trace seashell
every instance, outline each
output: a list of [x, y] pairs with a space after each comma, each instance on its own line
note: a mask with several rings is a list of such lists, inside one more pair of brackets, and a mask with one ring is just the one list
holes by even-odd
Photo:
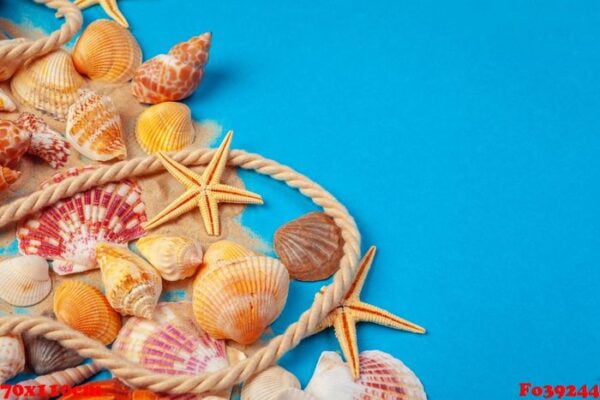
[[66, 324], [90, 337], [99, 341], [105, 344], [111, 343], [117, 335], [121, 327], [121, 322], [119, 314], [111, 307], [106, 298], [97, 288], [83, 282], [72, 280], [65, 280], [56, 289], [54, 295], [53, 309], [58, 320]]
[[168, 54], [161, 54], [147, 61], [137, 69], [133, 79], [132, 92], [137, 99], [143, 103], [156, 104], [161, 102], [182, 100], [190, 95], [198, 86], [204, 74], [204, 67], [207, 61], [211, 42], [211, 33], [205, 33], [173, 47]]
[[16, 99], [22, 103], [48, 113], [54, 117], [62, 121], [66, 119], [69, 107], [78, 99], [78, 90], [85, 84], [85, 80], [79, 75], [74, 66], [70, 54], [63, 50], [58, 50], [27, 63], [16, 73], [11, 82], [11, 90]]
[[124, 159], [127, 155], [120, 115], [110, 97], [98, 94], [89, 90], [81, 90], [77, 101], [69, 108], [66, 129], [66, 136], [75, 149], [85, 156], [96, 161], [108, 161], [114, 159]]
[[75, 67], [81, 74], [86, 75], [93, 80], [114, 83], [123, 83], [131, 80], [136, 70], [141, 65], [142, 53], [139, 44], [129, 31], [114, 21], [108, 20], [96, 20], [89, 25], [80, 36], [74, 48], [72, 55]]
[[0, 167], [0, 192], [6, 189], [19, 178], [20, 174], [20, 172], [12, 170], [12, 169], [5, 167]]
[[286, 389], [291, 388], [300, 389], [300, 383], [294, 375], [288, 371], [278, 366], [273, 366], [251, 377], [245, 382], [241, 392], [241, 400], [275, 400], [280, 393]]
[[85, 360], [76, 351], [63, 347], [60, 343], [46, 338], [42, 336], [33, 336], [25, 334], [23, 338], [25, 346], [27, 363], [32, 370], [38, 375], [44, 375], [49, 373], [66, 369], [80, 364]]
[[167, 152], [172, 151], [180, 150], [191, 144], [193, 141], [195, 133], [190, 110], [187, 106], [181, 103], [173, 102], [164, 102], [150, 107], [143, 111], [138, 118], [136, 125], [136, 138], [139, 145], [146, 153], [151, 154], [163, 151]]
[[200, 242], [183, 236], [172, 236], [154, 235], [140, 238], [137, 242], [137, 249], [158, 271], [163, 278], [170, 281], [174, 281], [184, 279], [193, 275], [202, 262], [202, 248]]
[[41, 257], [32, 255], [27, 255], [4, 260], [0, 264], [0, 298], [12, 305], [19, 306], [30, 306], [39, 303], [50, 294], [52, 284], [47, 261]]
[[140, 257], [126, 248], [106, 243], [99, 243], [96, 248], [96, 257], [102, 273], [102, 279], [106, 292], [107, 299], [114, 309], [124, 315], [131, 315], [149, 319], [157, 303], [162, 290], [162, 281], [158, 272], [148, 263]]
[[340, 230], [331, 217], [321, 212], [311, 212], [282, 226], [276, 231], [274, 239], [274, 247], [277, 254], [289, 272], [292, 278], [304, 281], [316, 281], [328, 278], [338, 270], [340, 260], [343, 254], [343, 243]]
[[[124, 243], [139, 238], [145, 232], [140, 225], [146, 221], [145, 207], [141, 197], [141, 189], [133, 180], [124, 180], [96, 187], [59, 201], [24, 220], [18, 224], [17, 233], [20, 251], [24, 254], [35, 254], [53, 260], [52, 267], [55, 272], [61, 275], [75, 273], [97, 268], [95, 252], [96, 244], [101, 241], [116, 243]], [[42, 188], [80, 174], [95, 169], [89, 166], [72, 168], [51, 178], [42, 184]]]
[[17, 164], [30, 146], [31, 138], [31, 134], [18, 126], [15, 122], [7, 120], [0, 120], [0, 165], [10, 167]]
[[422, 384], [412, 371], [401, 362], [390, 355], [379, 351], [366, 351], [359, 354], [361, 375], [357, 382], [353, 380], [350, 369], [336, 352], [323, 352], [312, 377], [305, 391], [320, 399], [327, 399], [334, 398], [364, 400], [373, 399], [408, 400], [427, 400]]
[[273, 400], [320, 400], [306, 392], [296, 388], [287, 388], [278, 393]]
[[98, 381], [92, 381], [75, 387], [76, 389], [61, 397], [61, 400], [88, 400], [92, 399], [99, 400], [158, 400], [163, 398], [148, 390], [132, 389], [114, 377], [113, 379]]
[[16, 121], [16, 124], [22, 129], [30, 133], [31, 141], [27, 152], [37, 156], [49, 163], [51, 167], [56, 168], [62, 167], [66, 164], [69, 154], [69, 145], [59, 133], [51, 129], [47, 123], [43, 119], [38, 117], [31, 113], [23, 112]]
[[0, 89], [0, 111], [7, 112], [13, 112], [17, 109], [16, 105], [12, 100], [5, 92]]
[[229, 240], [219, 240], [209, 245], [203, 257], [203, 263], [207, 270], [212, 269], [217, 266], [221, 262], [227, 262], [242, 258], [256, 255], [255, 253], [241, 245]]
[[23, 370], [25, 363], [25, 356], [23, 344], [20, 337], [13, 335], [0, 336], [0, 383], [4, 383], [9, 379], [13, 377]]
[[[22, 387], [29, 386], [37, 386], [46, 385], [46, 394], [52, 394], [53, 384], [56, 388], [56, 395], [60, 394], [60, 388], [64, 386], [72, 387], [91, 377], [99, 372], [100, 368], [93, 364], [86, 364], [55, 372], [45, 375], [36, 377], [35, 379], [27, 380], [19, 383]], [[50, 398], [49, 396], [32, 395], [27, 395], [27, 400], [46, 400]], [[8, 399], [15, 400], [22, 397], [13, 396], [12, 392]], [[39, 389], [37, 393], [39, 394]]]
[[203, 372], [210, 372], [219, 370], [228, 366], [227, 346], [224, 341], [213, 339], [195, 324], [191, 302], [179, 302], [175, 303], [159, 303], [151, 319], [133, 317], [129, 319], [120, 332], [113, 346], [113, 351], [131, 361], [141, 365], [154, 372], [173, 375], [193, 375]]
[[221, 263], [215, 268], [197, 276], [193, 285], [193, 303], [194, 313], [199, 326], [215, 338], [222, 339], [231, 339], [241, 344], [250, 344], [256, 341], [268, 326], [279, 316], [286, 302], [289, 286], [289, 278], [286, 268], [276, 259], [260, 256], [252, 256]]

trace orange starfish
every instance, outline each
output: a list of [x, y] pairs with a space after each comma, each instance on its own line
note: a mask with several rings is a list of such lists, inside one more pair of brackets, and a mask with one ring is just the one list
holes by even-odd
[[226, 136], [201, 176], [162, 153], [157, 155], [169, 173], [185, 186], [187, 190], [150, 221], [143, 225], [146, 230], [152, 229], [180, 216], [198, 206], [207, 232], [211, 236], [220, 235], [220, 226], [218, 212], [218, 203], [252, 204], [263, 204], [262, 196], [243, 189], [219, 183], [227, 162], [233, 132], [230, 131]]
[[356, 323], [366, 321], [400, 330], [423, 334], [425, 329], [375, 306], [362, 302], [359, 296], [370, 268], [377, 248], [372, 246], [361, 261], [355, 278], [347, 293], [339, 306], [332, 310], [328, 316], [324, 319], [318, 327], [318, 331], [333, 327], [345, 358], [349, 364], [354, 379], [358, 379], [360, 374], [359, 365], [359, 356], [356, 333]]
[[117, 4], [117, 0], [75, 0], [74, 4], [81, 9], [85, 9], [94, 5], [99, 4], [103, 8], [107, 15], [124, 27], [127, 28], [129, 27], [127, 20], [119, 9]]

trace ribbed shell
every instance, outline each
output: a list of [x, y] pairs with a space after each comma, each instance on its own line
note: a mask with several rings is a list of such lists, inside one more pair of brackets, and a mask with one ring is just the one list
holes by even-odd
[[365, 351], [360, 354], [360, 377], [356, 382], [352, 379], [350, 369], [337, 353], [331, 352], [322, 353], [312, 378], [305, 390], [319, 399], [334, 399], [363, 400], [378, 399], [401, 400], [427, 400], [422, 384], [412, 371], [401, 362], [390, 355], [379, 351]]
[[23, 344], [20, 337], [12, 335], [0, 336], [0, 383], [3, 383], [7, 380], [13, 377], [23, 370], [25, 363], [25, 356]]
[[221, 262], [227, 262], [246, 257], [255, 255], [255, 253], [241, 245], [229, 240], [220, 240], [209, 245], [203, 257], [203, 263], [207, 270], [214, 268]]
[[102, 279], [106, 292], [107, 299], [114, 309], [123, 315], [130, 315], [145, 318], [150, 318], [157, 303], [162, 290], [162, 280], [157, 270], [139, 256], [124, 247], [101, 242], [96, 248], [97, 261], [102, 273]]
[[143, 111], [138, 118], [136, 125], [136, 138], [139, 145], [146, 153], [151, 154], [162, 151], [166, 152], [180, 150], [184, 148], [193, 142], [195, 133], [190, 110], [187, 106], [181, 103], [173, 102], [164, 102], [150, 107]]
[[256, 341], [268, 326], [279, 316], [286, 302], [289, 286], [289, 277], [287, 272], [278, 260], [269, 257], [253, 256], [222, 263], [216, 268], [198, 276], [194, 281], [193, 290], [193, 306], [196, 319], [199, 325], [213, 337], [221, 339], [231, 339], [241, 344], [250, 344]]
[[78, 40], [73, 51], [73, 59], [75, 67], [78, 71], [94, 80], [113, 83], [123, 83], [131, 80], [137, 68], [141, 65], [142, 55], [141, 48], [131, 33], [114, 21], [106, 20], [96, 20], [87, 27]]
[[20, 102], [45, 112], [62, 121], [66, 119], [69, 107], [78, 99], [78, 90], [85, 84], [85, 80], [79, 75], [74, 66], [70, 54], [63, 50], [58, 50], [24, 65], [16, 74], [11, 81], [11, 90], [16, 99]]
[[308, 393], [299, 389], [293, 388], [289, 388], [283, 390], [277, 394], [274, 400], [320, 400]]
[[17, 109], [16, 105], [12, 100], [5, 92], [0, 89], [0, 111], [7, 112], [12, 112], [16, 110]]
[[0, 165], [10, 167], [14, 166], [18, 163], [29, 147], [31, 142], [31, 134], [17, 125], [15, 122], [7, 120], [0, 120]]
[[290, 372], [278, 366], [273, 366], [251, 377], [245, 382], [241, 392], [241, 400], [275, 400], [281, 392], [289, 388], [300, 389], [300, 384], [297, 378]]
[[288, 270], [292, 278], [304, 281], [316, 281], [328, 278], [338, 270], [340, 260], [343, 254], [343, 243], [340, 230], [335, 224], [332, 218], [321, 212], [312, 212], [282, 226], [276, 231], [274, 239], [274, 247], [277, 254]]
[[[131, 179], [96, 187], [59, 201], [24, 220], [18, 224], [17, 233], [21, 253], [38, 255], [53, 260], [52, 267], [55, 272], [61, 275], [75, 273], [97, 268], [95, 249], [97, 242], [125, 243], [138, 238], [145, 232], [141, 226], [146, 220], [145, 206], [141, 198], [141, 188]], [[66, 179], [94, 169], [88, 166], [69, 169], [52, 177], [41, 186], [43, 188]]]
[[111, 307], [106, 298], [99, 290], [92, 286], [83, 282], [72, 280], [65, 280], [56, 289], [54, 295], [54, 312], [58, 320], [66, 324], [90, 337], [106, 344], [112, 343], [121, 328], [121, 320], [119, 314]]
[[85, 156], [96, 161], [108, 161], [114, 159], [120, 160], [126, 158], [127, 152], [123, 136], [123, 130], [119, 113], [110, 97], [98, 94], [90, 90], [81, 90], [77, 101], [69, 108], [66, 129], [66, 136], [75, 149]]
[[65, 165], [68, 159], [69, 153], [69, 146], [65, 139], [57, 132], [51, 129], [47, 123], [42, 118], [38, 117], [31, 113], [27, 112], [22, 112], [16, 121], [17, 125], [29, 133], [31, 137], [31, 142], [27, 152], [41, 158], [48, 163], [54, 168], [59, 168]]
[[26, 334], [23, 338], [26, 352], [27, 365], [38, 375], [42, 375], [76, 366], [82, 363], [85, 360], [75, 351], [64, 347], [59, 343], [41, 336], [31, 336]]
[[17, 306], [30, 306], [38, 303], [48, 296], [51, 290], [52, 284], [47, 261], [39, 256], [26, 255], [5, 260], [0, 263], [0, 298], [10, 304]]
[[12, 170], [12, 169], [5, 167], [0, 167], [0, 191], [6, 190], [7, 188], [19, 178], [20, 174], [20, 172]]
[[184, 279], [193, 275], [202, 262], [202, 248], [200, 242], [187, 237], [181, 236], [152, 235], [140, 238], [137, 242], [137, 249], [148, 261], [151, 265], [155, 267], [163, 278], [170, 281], [174, 281]]
[[228, 366], [227, 348], [224, 341], [211, 338], [208, 334], [200, 329], [195, 323], [190, 302], [180, 302], [176, 303], [159, 303], [151, 320], [134, 317], [129, 319], [119, 334], [117, 339], [113, 345], [113, 350], [128, 359], [149, 369], [154, 372], [173, 375], [188, 374], [194, 375], [199, 373], [216, 371]]

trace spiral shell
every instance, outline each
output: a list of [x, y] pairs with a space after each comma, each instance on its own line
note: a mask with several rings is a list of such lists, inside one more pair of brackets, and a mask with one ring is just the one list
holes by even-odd
[[63, 50], [58, 50], [27, 63], [16, 73], [11, 82], [11, 90], [16, 99], [22, 103], [48, 113], [63, 122], [66, 118], [69, 107], [78, 99], [78, 90], [85, 84], [85, 80], [79, 75], [74, 66], [70, 54]]
[[63, 347], [60, 343], [46, 338], [42, 336], [33, 336], [26, 334], [23, 337], [25, 345], [27, 363], [34, 372], [39, 375], [44, 375], [49, 373], [66, 369], [81, 364], [84, 360], [76, 351]]
[[278, 366], [273, 366], [251, 377], [245, 382], [241, 392], [241, 400], [275, 400], [281, 392], [289, 388], [300, 389], [300, 384], [297, 378], [290, 372]]
[[139, 44], [129, 31], [114, 21], [108, 20], [96, 20], [87, 27], [78, 40], [73, 51], [73, 59], [76, 70], [94, 80], [113, 83], [123, 83], [131, 80], [137, 68], [141, 65], [142, 53]]
[[65, 280], [56, 289], [54, 295], [54, 312], [58, 320], [66, 324], [90, 337], [106, 344], [112, 343], [121, 327], [121, 322], [119, 314], [112, 308], [105, 297], [99, 290], [92, 286], [83, 282], [72, 280]]
[[14, 166], [18, 163], [29, 147], [31, 142], [31, 134], [22, 128], [15, 122], [7, 120], [0, 120], [0, 165], [10, 167]]
[[184, 279], [193, 275], [202, 262], [202, 249], [201, 245], [198, 241], [182, 236], [153, 235], [144, 237], [138, 240], [137, 245], [138, 250], [148, 261], [153, 266], [157, 269], [163, 278], [170, 281], [174, 281]]
[[20, 174], [20, 172], [12, 170], [12, 169], [5, 167], [0, 167], [0, 192], [6, 189], [19, 178]]
[[0, 262], [0, 298], [10, 304], [17, 306], [30, 306], [38, 303], [48, 296], [51, 290], [52, 285], [47, 261], [41, 257], [32, 255], [27, 255], [8, 259]]
[[3, 383], [7, 380], [13, 377], [23, 370], [25, 363], [25, 356], [23, 343], [20, 337], [14, 335], [0, 336], [0, 383]]
[[197, 276], [193, 285], [193, 303], [194, 313], [199, 326], [215, 338], [224, 339], [231, 339], [241, 344], [250, 344], [256, 341], [268, 326], [279, 316], [286, 302], [289, 286], [289, 276], [284, 266], [276, 259], [259, 256], [252, 256], [221, 263], [215, 268]]
[[16, 105], [12, 100], [4, 91], [0, 89], [0, 111], [5, 112], [13, 112], [17, 109]]
[[149, 319], [157, 303], [162, 290], [162, 281], [160, 275], [153, 267], [140, 257], [126, 248], [101, 242], [96, 248], [96, 254], [97, 262], [100, 267], [107, 298], [112, 307], [123, 315], [131, 315]]
[[167, 152], [172, 151], [181, 150], [193, 142], [195, 132], [191, 116], [191, 111], [187, 106], [181, 103], [173, 102], [164, 102], [150, 107], [143, 111], [138, 118], [136, 125], [136, 138], [139, 145], [146, 153], [151, 154], [163, 151]]
[[316, 281], [326, 279], [336, 272], [339, 267], [339, 262], [343, 254], [343, 244], [340, 231], [332, 218], [321, 212], [312, 212], [288, 223], [279, 228], [275, 233], [274, 244], [275, 251], [288, 270], [292, 278], [304, 281]]

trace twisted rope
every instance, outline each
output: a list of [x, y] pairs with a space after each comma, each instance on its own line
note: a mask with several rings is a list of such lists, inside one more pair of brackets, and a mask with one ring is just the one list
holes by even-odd
[[[344, 243], [340, 269], [335, 275], [333, 281], [314, 301], [310, 308], [302, 314], [297, 322], [289, 326], [284, 333], [273, 338], [268, 345], [244, 361], [219, 371], [192, 376], [186, 375], [174, 376], [154, 373], [129, 361], [107, 349], [104, 345], [61, 323], [44, 317], [10, 316], [0, 318], [0, 335], [11, 333], [28, 333], [42, 336], [59, 342], [65, 347], [76, 350], [81, 356], [92, 358], [97, 365], [108, 369], [116, 376], [134, 386], [146, 388], [153, 391], [172, 394], [193, 393], [199, 394], [208, 391], [227, 389], [271, 365], [288, 351], [295, 347], [302, 339], [314, 333], [317, 325], [334, 307], [338, 305], [350, 286], [354, 277], [360, 253], [360, 236], [354, 221], [344, 206], [319, 185], [290, 168], [256, 154], [233, 149], [229, 154], [228, 164], [257, 172], [283, 182], [309, 197], [331, 217], [340, 228]], [[70, 178], [0, 208], [0, 228], [57, 201], [95, 186], [132, 177], [155, 173], [163, 170], [163, 166], [154, 155], [121, 162]], [[201, 149], [182, 151], [171, 155], [175, 160], [185, 165], [206, 165], [216, 150]]]

